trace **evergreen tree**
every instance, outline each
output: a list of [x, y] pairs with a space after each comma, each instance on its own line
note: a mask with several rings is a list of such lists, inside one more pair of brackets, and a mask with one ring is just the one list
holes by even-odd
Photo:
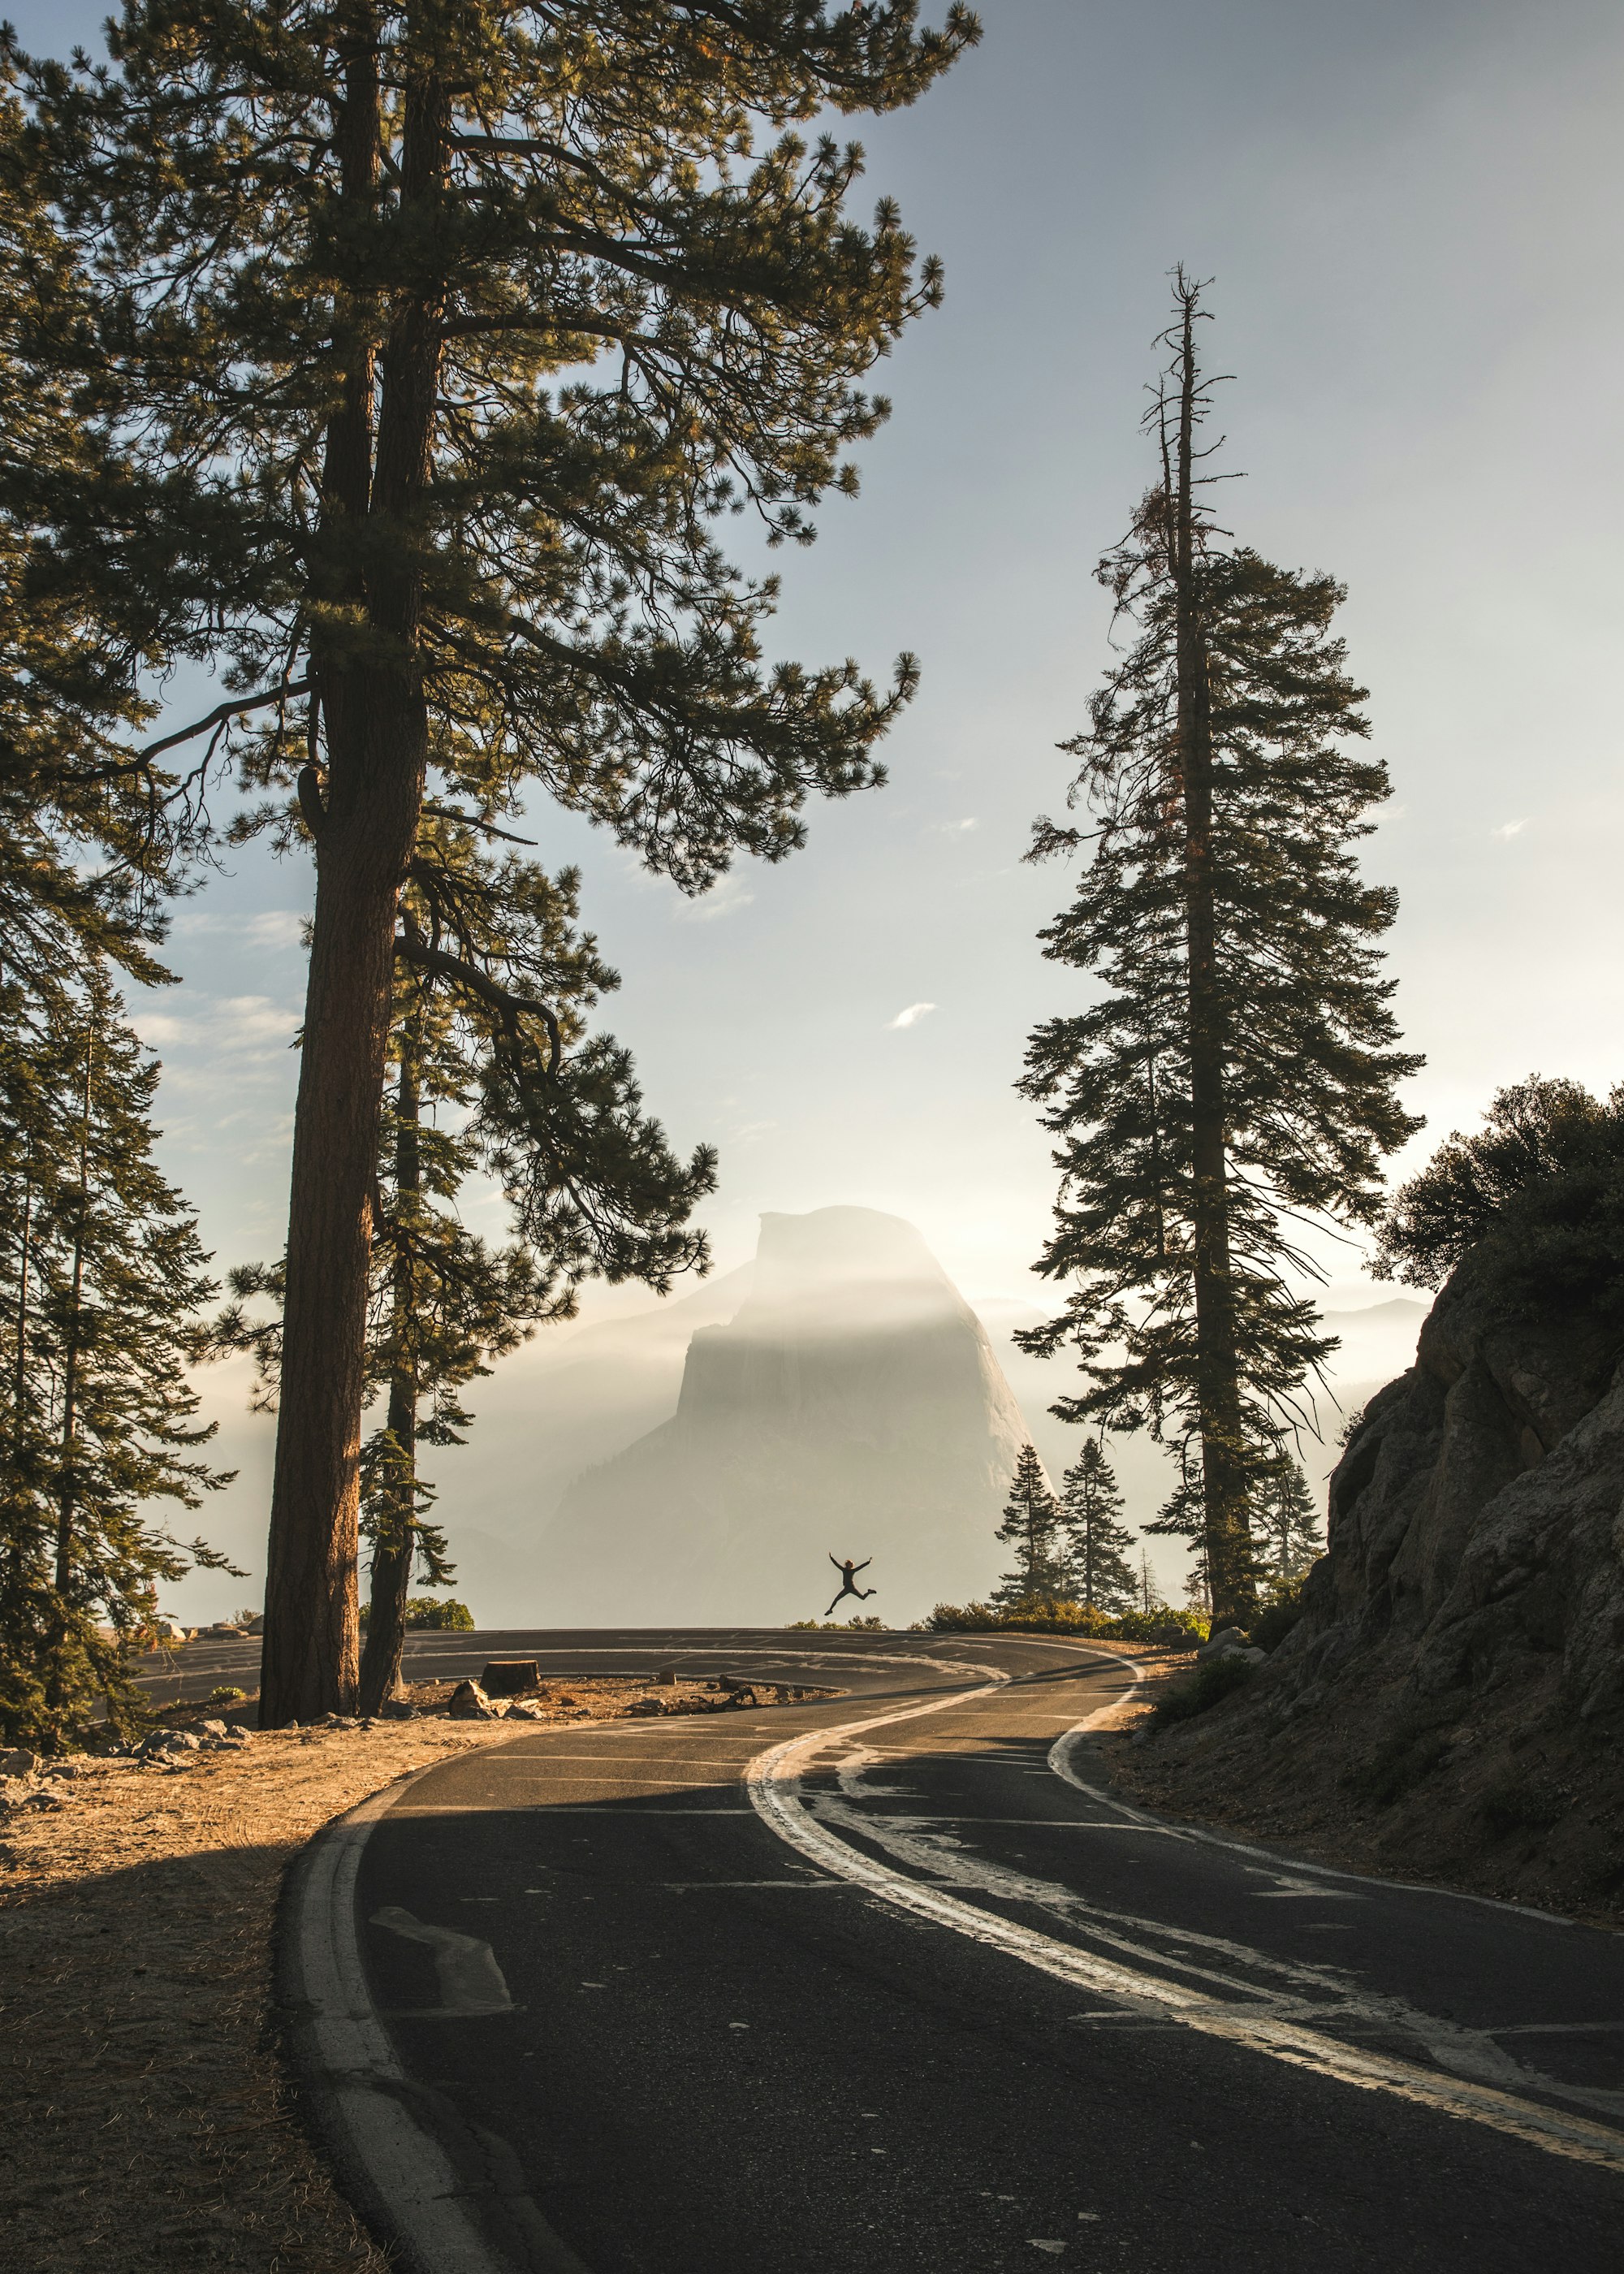
[[1495, 1093], [1477, 1133], [1453, 1132], [1422, 1171], [1396, 1192], [1382, 1223], [1372, 1268], [1376, 1276], [1434, 1288], [1480, 1243], [1489, 1242], [1492, 1273], [1501, 1299], [1617, 1311], [1624, 1293], [1624, 1085], [1600, 1100], [1574, 1081], [1534, 1075]]
[[1270, 1586], [1279, 1593], [1292, 1590], [1325, 1549], [1324, 1538], [1308, 1484], [1298, 1462], [1284, 1450], [1262, 1472], [1257, 1495], [1258, 1524], [1261, 1537], [1263, 1567]]
[[[411, 951], [396, 970], [391, 1088], [381, 1121], [366, 1388], [384, 1411], [361, 1447], [361, 1535], [371, 1555], [371, 1586], [358, 1695], [365, 1712], [397, 1692], [411, 1576], [447, 1585], [455, 1574], [417, 1448], [461, 1444], [472, 1421], [460, 1394], [540, 1323], [573, 1316], [583, 1277], [635, 1278], [664, 1293], [677, 1273], [708, 1262], [705, 1237], [687, 1225], [694, 1205], [714, 1186], [714, 1157], [703, 1147], [683, 1164], [643, 1109], [628, 1058], [609, 1037], [587, 1034], [585, 1013], [620, 981], [576, 925], [578, 876], [485, 854], [463, 825], [428, 817], [401, 903]], [[251, 1348], [260, 1361], [260, 1406], [273, 1410], [280, 1389], [283, 1269], [248, 1265], [231, 1274], [235, 1300], [215, 1326], [215, 1351]], [[491, 1176], [504, 1190], [518, 1237], [496, 1248], [466, 1229], [458, 1209], [470, 1179]], [[546, 1079], [553, 1047], [565, 1050], [560, 1080]], [[268, 1299], [270, 1315], [246, 1307], [252, 1298]]]
[[1114, 1615], [1132, 1608], [1137, 1591], [1136, 1576], [1124, 1552], [1134, 1542], [1133, 1531], [1121, 1521], [1124, 1505], [1113, 1471], [1105, 1459], [1101, 1441], [1089, 1438], [1078, 1462], [1064, 1473], [1060, 1533], [1064, 1545], [1065, 1589], [1077, 1601]]
[[[434, 1490], [417, 1469], [417, 1445], [458, 1445], [472, 1422], [457, 1393], [542, 1322], [573, 1316], [583, 1277], [636, 1278], [664, 1293], [675, 1273], [706, 1263], [704, 1236], [687, 1228], [693, 1206], [714, 1186], [713, 1157], [703, 1148], [684, 1165], [670, 1153], [660, 1128], [643, 1116], [628, 1057], [606, 1036], [586, 1036], [583, 1013], [619, 980], [575, 928], [578, 880], [508, 856], [499, 863], [480, 854], [466, 829], [438, 820], [422, 833], [401, 910], [410, 947], [397, 983], [396, 1081], [383, 1126], [382, 1256], [389, 1280], [387, 1326], [378, 1340], [373, 1377], [387, 1391], [385, 1420], [363, 1450], [362, 1530], [372, 1555], [370, 1614], [360, 1676], [360, 1707], [370, 1712], [399, 1688], [407, 1597], [415, 1555], [434, 1584], [449, 1583], [443, 1534], [426, 1519]], [[519, 1239], [495, 1252], [465, 1229], [455, 1212], [463, 1182], [482, 1171], [497, 1177], [513, 1209]], [[543, 999], [557, 1006], [538, 1045], [533, 1005]], [[552, 1049], [568, 1045], [559, 1081], [548, 1081]], [[451, 1118], [425, 1125], [425, 1103]]]
[[[1192, 1549], [1192, 1560], [1185, 1582], [1186, 1596], [1194, 1608], [1211, 1613], [1212, 1601], [1206, 1541], [1206, 1513], [1203, 1481], [1199, 1462], [1187, 1444], [1181, 1449], [1179, 1480], [1154, 1519], [1144, 1526], [1146, 1533], [1183, 1539]], [[1255, 1557], [1249, 1557], [1248, 1570], [1256, 1581]]]
[[[1098, 573], [1137, 636], [1094, 700], [1089, 728], [1065, 747], [1082, 762], [1072, 793], [1093, 814], [1092, 857], [1073, 901], [1042, 934], [1048, 956], [1105, 982], [1086, 1006], [1035, 1030], [1021, 1088], [1043, 1108], [1062, 1177], [1055, 1231], [1037, 1268], [1073, 1285], [1063, 1314], [1021, 1339], [1043, 1354], [1073, 1344], [1086, 1386], [1054, 1409], [1066, 1418], [1136, 1429], [1199, 1455], [1204, 1545], [1215, 1619], [1244, 1621], [1256, 1594], [1249, 1513], [1258, 1476], [1301, 1411], [1301, 1392], [1335, 1347], [1290, 1279], [1321, 1276], [1287, 1229], [1304, 1220], [1369, 1224], [1380, 1208], [1379, 1163], [1419, 1125], [1398, 1103], [1395, 1086], [1421, 1063], [1401, 1050], [1376, 943], [1394, 921], [1395, 895], [1360, 879], [1352, 849], [1388, 787], [1384, 766], [1344, 747], [1368, 732], [1331, 620], [1343, 593], [1329, 576], [1287, 571], [1222, 539], [1204, 504], [1200, 427], [1209, 397], [1194, 350], [1200, 290], [1179, 272], [1166, 379], [1150, 413], [1162, 476]], [[1078, 848], [1085, 832], [1041, 821], [1033, 857]]]
[[886, 414], [862, 380], [940, 286], [884, 202], [867, 233], [846, 213], [861, 154], [788, 131], [826, 109], [886, 111], [914, 100], [978, 33], [957, 4], [941, 32], [917, 32], [914, 0], [827, 12], [818, 0], [127, 0], [105, 78], [40, 66], [31, 84], [62, 207], [96, 269], [105, 312], [93, 363], [124, 389], [109, 421], [163, 506], [165, 584], [177, 646], [223, 673], [231, 697], [197, 725], [271, 792], [270, 825], [292, 779], [315, 847], [316, 895], [296, 1126], [264, 1651], [263, 1715], [271, 1723], [353, 1704], [358, 1669], [354, 1567], [375, 1171], [396, 957], [410, 951], [396, 907], [431, 787], [489, 819], [535, 787], [598, 822], [686, 890], [703, 890], [741, 849], [776, 861], [802, 841], [804, 802], [877, 782], [874, 748], [914, 684], [910, 658], [882, 695], [849, 663], [814, 671], [760, 661], [777, 583], [741, 577], [716, 546], [718, 514], [747, 511], [772, 541], [811, 537], [808, 509], [830, 488], [855, 489], [844, 454]]
[[199, 1427], [187, 1367], [199, 1350], [197, 1308], [214, 1292], [190, 1210], [154, 1165], [150, 1109], [159, 1072], [124, 1023], [106, 973], [94, 963], [39, 1005], [17, 980], [0, 985], [0, 1216], [10, 1235], [0, 1247], [0, 1358], [4, 1358], [5, 1407], [0, 1477], [0, 1728], [8, 1739], [57, 1746], [82, 1736], [99, 1694], [117, 1723], [127, 1721], [137, 1698], [124, 1665], [127, 1648], [151, 1635], [158, 1585], [196, 1565], [232, 1569], [201, 1540], [184, 1547], [146, 1512], [154, 1500], [192, 1509], [229, 1480], [200, 1457], [214, 1427]]
[[1015, 1567], [1002, 1577], [991, 1598], [996, 1603], [1013, 1606], [1030, 1600], [1058, 1597], [1064, 1590], [1064, 1571], [1060, 1552], [1061, 1509], [1049, 1487], [1035, 1449], [1028, 1443], [1020, 1450], [1002, 1520], [994, 1536], [1015, 1550]]
[[128, 479], [63, 367], [92, 328], [94, 301], [87, 279], [56, 225], [15, 84], [18, 65], [9, 28], [0, 27], [0, 932], [6, 977], [60, 1014], [86, 957], [105, 956], [148, 984], [166, 977], [151, 953], [161, 930], [170, 841], [167, 776], [128, 749], [127, 736], [154, 708], [139, 691], [139, 674], [163, 662], [161, 605], [130, 572]]

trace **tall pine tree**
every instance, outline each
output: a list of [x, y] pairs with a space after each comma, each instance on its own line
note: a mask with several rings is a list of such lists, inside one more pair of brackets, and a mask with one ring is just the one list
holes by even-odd
[[159, 1070], [126, 1025], [105, 971], [94, 961], [40, 1005], [18, 981], [0, 983], [0, 1364], [4, 1364], [4, 1420], [0, 1457], [0, 1728], [8, 1738], [57, 1747], [83, 1736], [98, 1696], [118, 1723], [137, 1704], [125, 1654], [152, 1634], [158, 1585], [197, 1564], [230, 1569], [202, 1540], [183, 1547], [152, 1513], [154, 1502], [191, 1510], [229, 1478], [211, 1470], [203, 1456], [214, 1426], [199, 1427], [188, 1368], [201, 1347], [200, 1306], [214, 1292], [190, 1209], [154, 1166], [150, 1112]]
[[996, 1538], [1014, 1550], [1015, 1563], [993, 1590], [992, 1600], [1010, 1608], [1035, 1599], [1053, 1599], [1064, 1592], [1064, 1571], [1060, 1546], [1061, 1509], [1047, 1483], [1036, 1449], [1028, 1443], [1020, 1451]]
[[915, 100], [978, 32], [956, 0], [941, 32], [918, 30], [914, 0], [831, 11], [816, 0], [573, 0], [563, 7], [498, 0], [127, 0], [105, 79], [41, 66], [32, 86], [62, 208], [97, 268], [105, 318], [89, 365], [118, 382], [108, 422], [163, 503], [165, 579], [177, 645], [223, 674], [229, 698], [194, 727], [275, 792], [294, 782], [315, 843], [316, 892], [295, 1138], [263, 1672], [268, 1723], [353, 1705], [358, 1670], [355, 1564], [376, 1154], [389, 1043], [399, 898], [431, 791], [490, 816], [532, 787], [593, 819], [686, 890], [703, 890], [741, 849], [776, 861], [802, 841], [804, 802], [877, 782], [874, 749], [915, 681], [909, 658], [883, 695], [850, 662], [812, 671], [761, 661], [777, 584], [739, 575], [717, 547], [716, 516], [738, 508], [772, 541], [811, 536], [808, 511], [829, 488], [855, 489], [846, 453], [886, 414], [865, 377], [940, 287], [884, 201], [867, 231], [846, 211], [861, 153], [790, 131], [823, 112], [886, 111]]
[[1092, 829], [1039, 823], [1033, 857], [1091, 847], [1075, 900], [1042, 934], [1047, 956], [1104, 982], [1084, 1005], [1034, 1032], [1022, 1089], [1042, 1107], [1062, 1179], [1054, 1233], [1037, 1268], [1072, 1287], [1062, 1314], [1021, 1339], [1044, 1354], [1073, 1344], [1086, 1385], [1056, 1412], [1154, 1435], [1199, 1457], [1203, 1549], [1216, 1620], [1245, 1619], [1257, 1587], [1250, 1520], [1259, 1468], [1273, 1459], [1309, 1382], [1335, 1347], [1293, 1283], [1321, 1276], [1292, 1233], [1301, 1221], [1370, 1224], [1380, 1209], [1379, 1163], [1419, 1125], [1399, 1104], [1395, 1086], [1421, 1063], [1401, 1050], [1377, 943], [1394, 921], [1396, 896], [1360, 878], [1353, 849], [1389, 787], [1383, 765], [1347, 748], [1368, 732], [1331, 620], [1343, 593], [1330, 577], [1285, 570], [1222, 538], [1201, 498], [1207, 388], [1195, 352], [1201, 289], [1179, 272], [1164, 381], [1148, 416], [1162, 475], [1099, 574], [1135, 637], [1092, 702], [1089, 728], [1064, 747], [1081, 762], [1071, 795], [1089, 809]]
[[1078, 1461], [1064, 1473], [1060, 1527], [1065, 1577], [1065, 1592], [1085, 1606], [1115, 1615], [1133, 1608], [1138, 1590], [1137, 1577], [1124, 1553], [1134, 1543], [1134, 1532], [1122, 1521], [1124, 1504], [1114, 1472], [1105, 1458], [1101, 1441], [1093, 1436], [1086, 1441]]

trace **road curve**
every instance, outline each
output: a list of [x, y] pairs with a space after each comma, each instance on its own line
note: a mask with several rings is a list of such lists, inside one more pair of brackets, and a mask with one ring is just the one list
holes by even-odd
[[1135, 1679], [1121, 1658], [1036, 1639], [766, 1633], [442, 1638], [480, 1653], [522, 1645], [558, 1673], [660, 1664], [842, 1685], [836, 1700], [720, 1716], [534, 1729], [424, 1773], [319, 1847], [289, 1907], [289, 1984], [307, 2078], [352, 2187], [427, 2274], [891, 2274], [891, 2270], [1118, 2269], [1425, 2269], [1617, 2274], [1624, 2205], [1624, 1939], [1509, 1907], [1336, 1873], [1167, 1824], [1109, 1800], [1093, 1769], [1091, 1737]]

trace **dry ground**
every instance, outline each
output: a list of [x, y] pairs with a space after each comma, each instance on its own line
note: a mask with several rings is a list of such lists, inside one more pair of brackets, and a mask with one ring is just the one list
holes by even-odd
[[1243, 1690], [1194, 1719], [1137, 1742], [1132, 1728], [1104, 1746], [1112, 1784], [1123, 1797], [1177, 1818], [1254, 1837], [1316, 1862], [1523, 1903], [1617, 1931], [1624, 1915], [1624, 1728], [1575, 1723], [1553, 1671], [1540, 1679], [1428, 1705], [1400, 1677], [1378, 1678], [1324, 1710], [1283, 1723]]
[[[455, 1722], [439, 1717], [254, 1736], [244, 1751], [194, 1754], [184, 1768], [81, 1758], [67, 1774], [8, 1788], [16, 1800], [0, 1817], [0, 2259], [22, 2274], [182, 2274], [203, 2268], [246, 2274], [383, 2274], [388, 2263], [339, 2196], [302, 2128], [280, 2059], [270, 1959], [272, 1922], [286, 1864], [324, 1824], [416, 1767], [515, 1734], [503, 1721]], [[549, 1720], [619, 1717], [643, 1684], [581, 1682], [552, 1686]], [[177, 1708], [162, 1718], [176, 1726], [211, 1710], [252, 1717], [247, 1706]], [[413, 1695], [425, 1701], [450, 1687], [427, 1684]]]

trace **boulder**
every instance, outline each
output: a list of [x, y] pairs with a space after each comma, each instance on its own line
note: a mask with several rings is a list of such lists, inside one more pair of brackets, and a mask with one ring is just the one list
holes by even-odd
[[38, 1756], [25, 1749], [12, 1749], [0, 1752], [0, 1777], [22, 1778], [33, 1775], [39, 1766]]
[[199, 1737], [223, 1737], [227, 1733], [227, 1726], [222, 1719], [206, 1719], [196, 1725]]
[[1242, 1629], [1231, 1626], [1213, 1634], [1207, 1641], [1198, 1648], [1196, 1655], [1199, 1661], [1222, 1655], [1233, 1649], [1244, 1650], [1247, 1646], [1247, 1637]]
[[457, 1685], [449, 1701], [447, 1710], [451, 1718], [462, 1720], [500, 1718], [492, 1712], [490, 1699], [481, 1686], [471, 1680], [464, 1680]]
[[139, 1751], [142, 1757], [167, 1754], [173, 1755], [199, 1751], [201, 1741], [196, 1731], [181, 1728], [163, 1728], [154, 1732], [143, 1741]]
[[546, 1709], [536, 1702], [529, 1700], [521, 1700], [509, 1705], [507, 1718], [541, 1721], [547, 1718]]
[[408, 1700], [402, 1698], [385, 1699], [380, 1709], [380, 1718], [395, 1721], [416, 1718], [418, 1709]]

